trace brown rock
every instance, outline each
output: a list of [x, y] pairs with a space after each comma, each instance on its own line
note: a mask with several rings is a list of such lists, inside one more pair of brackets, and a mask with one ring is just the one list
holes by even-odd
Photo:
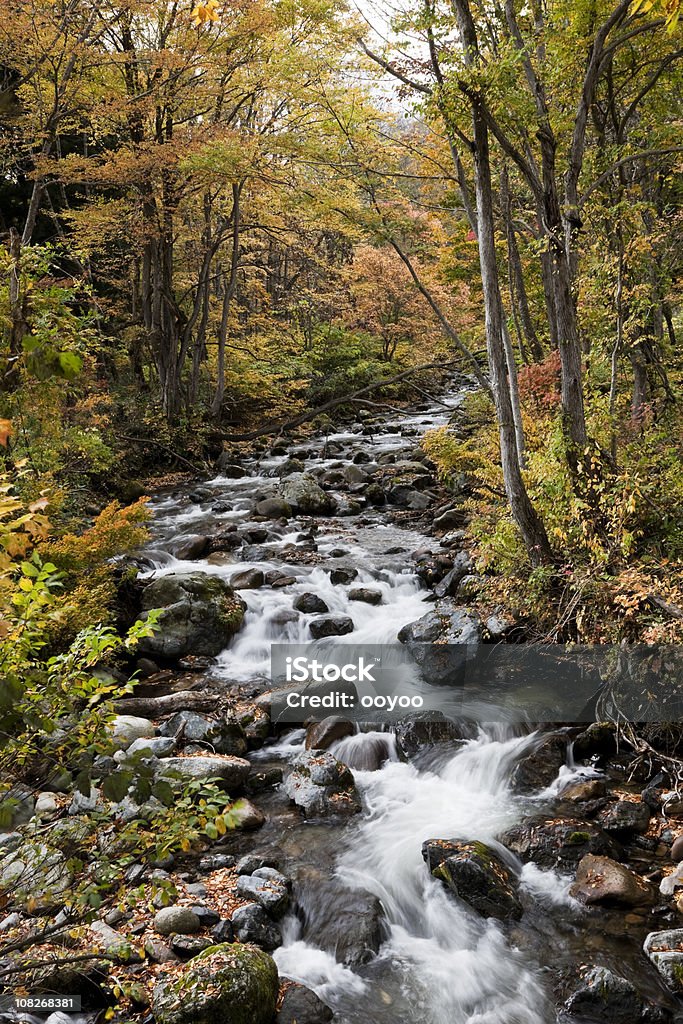
[[655, 894], [650, 884], [634, 872], [608, 857], [586, 854], [578, 864], [575, 881], [570, 890], [571, 895], [587, 905], [598, 904], [614, 904], [633, 907], [649, 905], [654, 902]]

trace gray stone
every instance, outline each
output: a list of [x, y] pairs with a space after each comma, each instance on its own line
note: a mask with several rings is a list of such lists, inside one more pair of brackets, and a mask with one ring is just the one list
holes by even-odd
[[282, 479], [280, 486], [283, 499], [297, 512], [307, 515], [329, 515], [335, 512], [336, 504], [333, 498], [321, 489], [314, 477], [307, 473], [294, 473]]
[[329, 608], [325, 601], [317, 595], [309, 592], [306, 592], [297, 596], [293, 603], [293, 608], [303, 613], [325, 613], [329, 612]]
[[281, 1006], [276, 1019], [276, 1024], [326, 1024], [333, 1019], [333, 1012], [313, 991], [298, 983], [294, 983], [288, 987], [283, 998]]
[[253, 568], [243, 570], [230, 577], [230, 586], [237, 590], [244, 589], [258, 589], [264, 585], [264, 574], [262, 570]]
[[632, 833], [642, 833], [647, 831], [651, 815], [649, 806], [641, 801], [618, 800], [599, 813], [597, 819], [602, 828], [609, 833], [617, 835]]
[[142, 594], [143, 620], [148, 611], [155, 608], [163, 610], [158, 630], [153, 636], [142, 640], [140, 647], [146, 654], [174, 660], [188, 654], [214, 656], [221, 652], [241, 625], [245, 607], [244, 602], [236, 596], [227, 582], [216, 576], [200, 572], [172, 573], [160, 577], [146, 586]]
[[124, 763], [136, 757], [150, 756], [156, 758], [169, 756], [175, 750], [176, 742], [173, 737], [158, 736], [146, 739], [142, 738], [137, 739], [124, 751], [118, 751], [115, 755], [115, 762]]
[[183, 782], [198, 780], [209, 781], [216, 779], [221, 786], [229, 791], [240, 788], [246, 780], [251, 767], [249, 762], [243, 758], [227, 755], [202, 755], [187, 757], [171, 757], [160, 762], [156, 773], [158, 777], [178, 778]]
[[103, 921], [97, 920], [90, 925], [90, 933], [95, 946], [99, 950], [101, 950], [116, 961], [122, 963], [139, 962], [141, 958], [130, 940]]
[[333, 585], [337, 585], [342, 584], [342, 585], [351, 583], [358, 575], [358, 570], [350, 567], [338, 567], [330, 570], [330, 579]]
[[192, 959], [180, 974], [158, 982], [154, 988], [153, 1009], [156, 1024], [254, 1024], [271, 1024], [275, 1011], [278, 992], [278, 973], [274, 962], [265, 952], [243, 944], [223, 944], [211, 947]]
[[632, 983], [624, 978], [603, 967], [594, 967], [585, 974], [580, 985], [566, 1001], [565, 1007], [569, 1013], [581, 1019], [598, 1020], [603, 1024], [634, 1024], [641, 1019], [642, 1001]]
[[249, 853], [240, 858], [236, 865], [236, 870], [238, 875], [251, 875], [260, 868], [269, 867], [277, 869], [278, 865], [278, 859], [272, 855], [266, 854], [259, 854]]
[[352, 632], [354, 628], [353, 621], [349, 616], [325, 616], [311, 621], [309, 625], [309, 629], [313, 639], [319, 639], [332, 636], [346, 635]]
[[234, 910], [230, 923], [236, 937], [243, 943], [252, 943], [259, 946], [267, 951], [271, 951], [282, 944], [282, 934], [279, 926], [270, 919], [262, 907], [255, 903], [248, 903]]
[[239, 897], [258, 903], [270, 916], [276, 918], [282, 917], [289, 905], [289, 895], [286, 880], [275, 871], [276, 878], [265, 878], [254, 875], [240, 875], [237, 881], [236, 892]]
[[643, 948], [646, 955], [651, 961], [670, 989], [677, 994], [683, 994], [683, 929], [673, 929], [649, 933], [645, 940]]
[[361, 807], [352, 775], [348, 768], [326, 751], [308, 751], [295, 756], [291, 762], [283, 785], [286, 793], [302, 811], [306, 817], [317, 817], [335, 815], [347, 815], [359, 812]]
[[467, 648], [478, 645], [482, 639], [482, 623], [476, 610], [456, 606], [450, 598], [436, 604], [434, 609], [419, 619], [403, 627], [398, 634], [399, 641], [405, 644], [414, 660], [419, 667], [425, 680], [433, 685], [451, 685], [460, 683], [468, 655]]
[[565, 870], [575, 866], [587, 853], [617, 857], [618, 848], [612, 839], [595, 823], [575, 818], [562, 816], [554, 818], [539, 817], [514, 826], [497, 838], [524, 862], [531, 862], [545, 868], [558, 868]]
[[178, 560], [191, 560], [198, 559], [208, 552], [210, 541], [206, 536], [192, 534], [179, 539], [172, 546], [172, 552]]
[[292, 514], [292, 509], [287, 501], [282, 498], [274, 496], [260, 500], [256, 504], [254, 510], [256, 515], [269, 519], [289, 519]]
[[440, 712], [418, 712], [397, 722], [395, 728], [397, 751], [402, 760], [410, 760], [424, 748], [446, 743], [454, 743], [477, 736], [477, 724], [461, 719], [455, 721], [448, 719]]
[[180, 732], [186, 742], [208, 745], [217, 753], [241, 756], [247, 751], [247, 743], [242, 730], [238, 723], [224, 717], [214, 718], [191, 711], [182, 711], [177, 713], [162, 726], [160, 731], [167, 736], [174, 736]]
[[116, 715], [107, 728], [116, 749], [126, 749], [137, 739], [154, 737], [156, 730], [154, 725], [149, 719], [127, 715]]
[[175, 933], [182, 934], [194, 934], [203, 927], [199, 917], [191, 908], [179, 906], [163, 907], [154, 917], [154, 929], [159, 934], [167, 936]]
[[377, 606], [382, 604], [383, 596], [381, 591], [373, 588], [365, 587], [357, 587], [349, 590], [349, 600], [361, 602]]
[[331, 744], [337, 740], [355, 734], [355, 727], [353, 723], [339, 716], [329, 716], [320, 722], [312, 723], [307, 728], [305, 744], [306, 749], [323, 750], [328, 749]]

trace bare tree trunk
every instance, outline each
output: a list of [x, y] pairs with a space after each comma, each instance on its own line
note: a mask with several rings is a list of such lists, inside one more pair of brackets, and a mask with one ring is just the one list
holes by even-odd
[[543, 358], [543, 350], [536, 333], [530, 311], [520, 255], [513, 222], [507, 168], [504, 163], [501, 169], [501, 206], [506, 235], [510, 282], [510, 298], [513, 308], [517, 310], [527, 348], [531, 353], [535, 362], [540, 362]]
[[223, 297], [222, 311], [218, 337], [217, 374], [216, 388], [211, 408], [211, 414], [214, 419], [219, 419], [225, 394], [225, 360], [230, 306], [236, 290], [239, 261], [240, 213], [239, 204], [240, 200], [241, 186], [235, 183], [232, 187], [233, 198], [232, 219], [232, 246], [230, 272], [228, 279], [225, 283], [225, 289]]

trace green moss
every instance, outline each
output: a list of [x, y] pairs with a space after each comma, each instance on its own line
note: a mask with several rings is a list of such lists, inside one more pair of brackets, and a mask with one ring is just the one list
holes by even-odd
[[588, 842], [590, 839], [590, 833], [583, 831], [574, 831], [567, 836], [566, 841], [568, 844], [575, 845], [579, 845]]

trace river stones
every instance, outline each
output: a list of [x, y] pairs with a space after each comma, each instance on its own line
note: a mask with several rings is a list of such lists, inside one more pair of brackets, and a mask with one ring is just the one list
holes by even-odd
[[565, 870], [574, 866], [588, 853], [613, 857], [618, 855], [619, 847], [596, 823], [569, 817], [546, 818], [539, 817], [512, 827], [497, 838], [524, 862], [531, 862], [545, 868], [559, 868]]
[[354, 734], [355, 728], [353, 723], [339, 716], [329, 716], [320, 722], [312, 723], [307, 728], [305, 744], [306, 749], [321, 750], [327, 749], [331, 744], [340, 739]]
[[287, 878], [275, 869], [271, 867], [263, 867], [258, 869], [251, 875], [240, 875], [237, 880], [236, 891], [238, 896], [256, 903], [272, 917], [279, 918], [283, 916], [289, 906], [289, 884]]
[[398, 634], [399, 641], [405, 644], [426, 681], [434, 685], [459, 685], [461, 681], [468, 654], [467, 649], [476, 646], [481, 642], [483, 633], [481, 619], [475, 610], [457, 606], [449, 599], [438, 603], [434, 609], [419, 619], [403, 627]]
[[251, 568], [236, 573], [230, 577], [230, 586], [234, 589], [258, 589], [264, 585], [264, 573], [261, 569]]
[[381, 605], [383, 598], [382, 592], [376, 589], [367, 587], [356, 587], [350, 589], [348, 594], [349, 600], [360, 602], [376, 606]]
[[353, 620], [347, 616], [326, 616], [314, 620], [310, 622], [309, 627], [310, 633], [313, 639], [319, 639], [332, 636], [346, 635], [353, 632], [354, 627]]
[[598, 904], [617, 905], [634, 907], [651, 905], [655, 899], [655, 894], [651, 885], [634, 872], [608, 857], [586, 854], [578, 864], [575, 881], [570, 890], [572, 896], [587, 905]]
[[430, 840], [422, 845], [422, 855], [432, 875], [442, 881], [451, 893], [468, 904], [484, 917], [494, 917], [502, 920], [519, 918], [523, 911], [517, 892], [517, 880], [498, 853], [482, 842]]
[[358, 570], [351, 567], [339, 566], [330, 570], [330, 580], [333, 585], [344, 585], [349, 584], [355, 580], [358, 575]]
[[107, 726], [107, 730], [112, 740], [113, 745], [116, 749], [125, 750], [136, 740], [154, 737], [156, 730], [154, 724], [148, 719], [140, 717], [125, 715], [116, 715]]
[[286, 990], [276, 1020], [276, 1024], [326, 1024], [333, 1019], [333, 1012], [313, 991], [298, 983], [293, 983]]
[[683, 994], [683, 929], [673, 929], [649, 933], [643, 945], [643, 950], [664, 980], [671, 991], [678, 994]]
[[191, 711], [179, 711], [159, 728], [162, 735], [168, 737], [181, 736], [185, 743], [205, 744], [217, 753], [241, 756], [247, 751], [247, 742], [242, 728], [239, 723], [226, 717], [213, 718]]
[[651, 815], [650, 808], [640, 800], [619, 800], [600, 811], [597, 819], [602, 828], [609, 833], [622, 836], [632, 833], [643, 833], [647, 830]]
[[418, 712], [402, 719], [394, 725], [397, 751], [401, 760], [410, 760], [423, 749], [439, 744], [456, 742], [476, 736], [478, 729], [476, 723], [463, 720], [454, 721], [447, 718], [440, 712]]
[[180, 538], [172, 544], [171, 550], [177, 559], [182, 560], [192, 560], [201, 558], [208, 552], [210, 544], [210, 538], [204, 535], [191, 534]]
[[192, 934], [198, 932], [202, 926], [200, 918], [194, 911], [187, 907], [177, 906], [171, 906], [160, 909], [156, 914], [154, 920], [154, 929], [158, 934], [166, 936], [176, 933], [181, 934]]
[[533, 792], [547, 788], [556, 779], [561, 767], [566, 764], [567, 750], [567, 737], [563, 734], [549, 734], [543, 736], [530, 752], [519, 759], [512, 773], [512, 787], [519, 792]]
[[283, 499], [299, 514], [310, 515], [332, 515], [336, 509], [336, 502], [332, 496], [323, 491], [313, 476], [305, 471], [292, 474], [281, 479], [280, 488]]
[[176, 659], [188, 654], [214, 656], [223, 650], [242, 623], [245, 607], [244, 602], [236, 596], [228, 583], [218, 577], [202, 572], [171, 573], [154, 580], [143, 590], [141, 619], [145, 619], [151, 609], [163, 609], [158, 631], [141, 641], [140, 649], [153, 657]]
[[297, 755], [291, 762], [284, 780], [284, 790], [289, 797], [302, 811], [306, 817], [321, 817], [337, 815], [347, 816], [359, 812], [361, 807], [352, 774], [348, 768], [326, 751], [307, 751]]
[[314, 593], [306, 592], [297, 596], [293, 603], [293, 608], [296, 610], [306, 614], [313, 613], [329, 613], [329, 607], [323, 599]]
[[453, 561], [453, 566], [447, 574], [438, 582], [434, 588], [435, 595], [440, 599], [449, 596], [455, 596], [462, 579], [473, 571], [473, 564], [469, 555], [466, 551], [461, 551], [455, 557]]
[[208, 755], [185, 757], [170, 757], [163, 760], [155, 769], [156, 776], [162, 778], [176, 778], [185, 783], [193, 781], [208, 781], [216, 780], [225, 790], [232, 791], [241, 787], [246, 780], [251, 768], [250, 762], [242, 758], [228, 755]]
[[585, 973], [579, 985], [565, 1002], [565, 1009], [574, 1017], [583, 1020], [599, 1021], [603, 1024], [633, 1024], [641, 1019], [643, 1004], [638, 992], [629, 980], [603, 967], [593, 967]]
[[230, 923], [235, 936], [241, 943], [252, 943], [269, 952], [275, 949], [282, 944], [282, 933], [279, 925], [270, 918], [261, 905], [251, 902], [237, 908], [233, 913]]
[[223, 944], [211, 947], [192, 959], [180, 972], [157, 983], [153, 995], [153, 1012], [157, 1024], [237, 1024], [270, 1024], [275, 1013], [278, 990], [278, 973], [274, 960], [263, 951], [245, 944]]
[[338, 962], [353, 967], [368, 963], [377, 953], [385, 936], [385, 928], [381, 903], [377, 897], [361, 890], [349, 889], [340, 884], [338, 880], [331, 881], [325, 872], [318, 868], [308, 867], [300, 872], [301, 880], [305, 883], [298, 894], [298, 910], [302, 917], [304, 940], [309, 944], [333, 954]]

